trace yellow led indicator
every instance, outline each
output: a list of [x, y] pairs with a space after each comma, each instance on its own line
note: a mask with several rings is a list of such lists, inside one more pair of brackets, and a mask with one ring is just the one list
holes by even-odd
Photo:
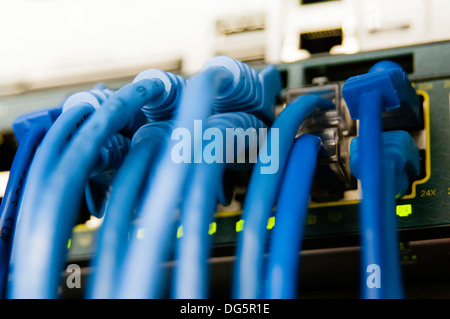
[[67, 249], [70, 249], [71, 245], [71, 239], [68, 240]]
[[209, 224], [209, 228], [208, 233], [209, 235], [213, 235], [216, 232], [217, 226], [216, 222], [213, 222]]
[[177, 230], [177, 236], [175, 237], [180, 238], [183, 236], [183, 229], [182, 225], [180, 225]]
[[243, 230], [244, 226], [244, 220], [240, 219], [242, 220], [240, 220], [237, 222], [236, 223], [236, 232], [239, 232]]
[[396, 208], [396, 214], [401, 217], [405, 217], [410, 215], [411, 213], [412, 215], [412, 208], [411, 204], [406, 204], [404, 205], [397, 205]]
[[145, 228], [139, 228], [137, 231], [137, 239], [141, 239], [140, 240], [144, 238], [145, 236]]
[[275, 217], [273, 216], [268, 219], [267, 228], [269, 230], [273, 228], [275, 224]]

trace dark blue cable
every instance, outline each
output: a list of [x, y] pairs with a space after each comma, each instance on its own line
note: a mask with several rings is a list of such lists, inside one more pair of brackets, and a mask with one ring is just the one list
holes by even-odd
[[[279, 151], [278, 169], [274, 171], [264, 171], [264, 165], [260, 160], [255, 164], [247, 191], [243, 212], [244, 228], [238, 239], [237, 258], [234, 268], [233, 287], [233, 294], [235, 298], [253, 299], [261, 297], [261, 289], [263, 254], [266, 241], [266, 225], [273, 209], [289, 152], [299, 128], [305, 118], [317, 108], [330, 107], [331, 101], [310, 95], [305, 95], [298, 98], [284, 108], [273, 124], [260, 151], [266, 154], [270, 145], [277, 146]], [[274, 148], [271, 152], [277, 152]]]
[[[359, 134], [361, 141], [361, 160], [360, 158], [363, 199], [361, 203], [361, 208], [364, 213], [360, 216], [360, 220], [363, 230], [363, 236], [362, 247], [372, 247], [369, 249], [362, 249], [361, 253], [363, 261], [361, 272], [367, 274], [367, 267], [370, 265], [378, 265], [383, 272], [388, 270], [386, 269], [383, 248], [384, 233], [383, 230], [384, 223], [382, 215], [384, 211], [383, 191], [384, 179], [382, 160], [381, 124], [382, 106], [381, 95], [375, 91], [371, 91], [361, 96], [363, 110], [360, 110], [360, 121]], [[385, 289], [368, 289], [366, 282], [362, 280], [363, 298], [378, 299], [385, 298], [384, 293]]]
[[[408, 190], [409, 176], [418, 175], [420, 171], [419, 162], [419, 151], [412, 137], [406, 131], [389, 131], [381, 134], [382, 153], [380, 157], [382, 168], [381, 172], [383, 183], [380, 188], [381, 206], [379, 211], [372, 211], [372, 216], [363, 216], [368, 211], [362, 211], [361, 227], [362, 231], [362, 256], [361, 283], [362, 297], [367, 298], [392, 298], [397, 299], [404, 296], [400, 260], [400, 253], [398, 245], [396, 206], [396, 199], [402, 196]], [[360, 136], [352, 140], [350, 148], [351, 152], [350, 166], [354, 175], [364, 181], [364, 177], [363, 170], [367, 169], [362, 164], [363, 158], [363, 141]], [[373, 268], [367, 269], [369, 265], [377, 265], [378, 276], [371, 276], [374, 272]], [[368, 196], [363, 194], [363, 204]], [[374, 280], [378, 280], [378, 284]]]
[[316, 165], [318, 152], [321, 142], [319, 137], [307, 134], [302, 134], [295, 142], [289, 157], [281, 187], [275, 218], [275, 226], [272, 230], [272, 233], [268, 258], [266, 276], [266, 288], [264, 292], [264, 298], [277, 299], [293, 299], [297, 298], [297, 288], [298, 272], [301, 247], [308, 208], [310, 193]]
[[[412, 112], [419, 109], [419, 100], [404, 71], [399, 66], [392, 62], [382, 62], [372, 67], [369, 73], [349, 78], [344, 85], [342, 92], [351, 115], [355, 119], [359, 119], [359, 136], [352, 145], [357, 145], [356, 140], [359, 140], [359, 147], [351, 149], [350, 157], [352, 173], [361, 180], [362, 198], [360, 213], [361, 239], [361, 294], [363, 298], [378, 299], [383, 298], [404, 298], [399, 269], [399, 255], [394, 247], [398, 246], [395, 211], [391, 207], [393, 203], [392, 194], [386, 195], [385, 191], [391, 188], [388, 184], [391, 176], [387, 176], [385, 169], [389, 168], [383, 162], [382, 113], [397, 108], [406, 104]], [[370, 283], [372, 275], [376, 276], [378, 272], [378, 282]]]
[[35, 125], [31, 126], [20, 142], [11, 167], [8, 181], [4, 196], [1, 203], [0, 212], [0, 277], [0, 292], [3, 297], [5, 291], [9, 270], [9, 266], [14, 236], [17, 217], [20, 203], [28, 172], [32, 160], [36, 149], [45, 133], [45, 129], [41, 126]]

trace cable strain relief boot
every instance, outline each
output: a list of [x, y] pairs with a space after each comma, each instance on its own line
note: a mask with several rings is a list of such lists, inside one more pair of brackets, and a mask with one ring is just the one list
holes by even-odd
[[20, 116], [15, 119], [12, 124], [12, 128], [15, 136], [18, 143], [20, 142], [28, 129], [31, 125], [38, 125], [42, 127], [45, 132], [48, 131], [58, 117], [61, 113], [61, 108], [53, 108], [51, 109], [41, 110], [33, 112], [28, 113]]
[[92, 215], [98, 218], [102, 218], [104, 211], [104, 205], [105, 199], [109, 198], [111, 190], [111, 186], [116, 173], [129, 151], [131, 146], [130, 139], [119, 134], [114, 134], [100, 150], [98, 159], [91, 173], [91, 176], [85, 189], [85, 196], [88, 209]]
[[276, 102], [280, 97], [282, 88], [280, 71], [273, 65], [269, 65], [262, 70], [259, 74], [260, 81], [262, 84], [262, 90], [263, 94], [262, 101], [263, 104], [261, 108], [264, 111], [259, 115], [255, 113], [259, 117], [267, 123], [265, 124], [271, 125], [275, 119], [275, 110]]
[[62, 103], [62, 112], [66, 112], [69, 109], [75, 107], [79, 105], [89, 105], [97, 110], [114, 92], [108, 89], [101, 90], [94, 89], [89, 91], [84, 91], [72, 94]]
[[233, 74], [233, 80], [232, 84], [222, 91], [218, 98], [214, 101], [213, 109], [215, 113], [240, 112], [245, 112], [253, 114], [265, 122], [269, 125], [274, 121], [275, 113], [276, 96], [280, 94], [281, 88], [281, 78], [278, 70], [272, 66], [268, 66], [259, 74], [253, 69], [246, 64], [226, 56], [218, 56], [208, 60], [202, 67], [202, 71], [210, 67], [221, 66]]
[[158, 79], [162, 81], [164, 85], [164, 91], [145, 105], [141, 109], [148, 122], [152, 122], [171, 119], [175, 113], [177, 109], [183, 88], [186, 86], [187, 82], [182, 76], [156, 69], [148, 69], [138, 74], [133, 81], [133, 83], [143, 79]]
[[[228, 158], [227, 146], [224, 145], [222, 162], [226, 164], [226, 169], [233, 171], [246, 170], [250, 169], [256, 160], [257, 146], [260, 133], [260, 129], [267, 129], [267, 125], [256, 116], [245, 112], [232, 112], [228, 113], [223, 113], [210, 116], [206, 122], [207, 128], [212, 128], [219, 129], [226, 138], [227, 142], [230, 138], [234, 139], [236, 135], [237, 143], [233, 145], [234, 148], [233, 152], [234, 158]], [[217, 195], [219, 203], [223, 205], [229, 205], [233, 197], [234, 185], [228, 175], [224, 174], [217, 190]], [[252, 161], [251, 154], [255, 155]], [[254, 136], [251, 131], [253, 129]], [[248, 140], [246, 137], [248, 133]], [[243, 143], [238, 142], [243, 141]]]
[[154, 140], [159, 140], [163, 141], [170, 138], [172, 132], [174, 127], [174, 120], [167, 120], [165, 121], [161, 121], [157, 122], [149, 123], [141, 127], [137, 130], [133, 136], [131, 143], [131, 147], [133, 147], [137, 144], [149, 139]]
[[[391, 131], [382, 133], [382, 139], [383, 161], [392, 161], [395, 165], [395, 192], [398, 196], [403, 194], [407, 191], [409, 183], [409, 176], [417, 176], [420, 172], [420, 156], [418, 148], [414, 140], [408, 132], [404, 131]], [[350, 146], [350, 166], [352, 174], [357, 178], [361, 178], [360, 165], [360, 153], [359, 136], [352, 139]]]
[[406, 74], [401, 67], [385, 68], [396, 64], [385, 62], [385, 63], [374, 66], [371, 72], [349, 78], [345, 83], [342, 92], [344, 98], [350, 113], [353, 119], [359, 119], [359, 110], [360, 104], [363, 108], [363, 98], [365, 94], [371, 91], [376, 91], [381, 95], [382, 101], [382, 108], [383, 112], [398, 108], [404, 104], [408, 106], [416, 113], [419, 118], [418, 110], [420, 110], [420, 101]]

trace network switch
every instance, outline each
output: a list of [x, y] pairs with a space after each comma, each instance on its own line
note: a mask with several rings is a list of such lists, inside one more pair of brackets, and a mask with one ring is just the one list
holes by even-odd
[[[318, 133], [322, 138], [327, 155], [317, 170], [321, 175], [317, 174], [307, 215], [303, 245], [299, 296], [343, 296], [354, 297], [358, 295], [358, 278], [359, 234], [360, 228], [358, 212], [362, 196], [361, 186], [349, 172], [349, 142], [357, 134], [358, 124], [349, 118], [341, 94], [342, 86], [348, 77], [364, 73], [376, 62], [383, 60], [396, 61], [404, 68], [420, 99], [420, 109], [417, 117], [411, 119], [407, 117], [400, 122], [394, 117], [384, 119], [384, 131], [402, 129], [409, 132], [420, 150], [420, 174], [410, 179], [408, 192], [395, 203], [399, 228], [401, 259], [404, 271], [406, 295], [412, 297], [423, 296], [412, 280], [426, 277], [426, 273], [444, 274], [442, 278], [449, 278], [443, 265], [448, 265], [446, 243], [449, 232], [450, 219], [449, 210], [450, 206], [449, 167], [447, 142], [450, 133], [449, 126], [450, 69], [445, 61], [449, 58], [442, 53], [450, 51], [450, 43], [443, 42], [395, 49], [369, 52], [351, 55], [320, 57], [298, 62], [277, 64], [277, 68], [283, 76], [283, 100], [279, 106], [280, 110], [297, 96], [307, 92], [327, 97], [335, 103], [335, 109], [324, 110], [308, 118], [299, 132]], [[246, 172], [237, 171], [228, 173], [231, 183], [235, 186], [230, 204], [226, 206], [219, 205], [213, 221], [209, 226], [208, 234], [214, 244], [210, 263], [212, 269], [211, 296], [228, 297], [230, 292], [229, 278], [231, 278], [237, 240], [239, 235], [245, 228], [242, 209], [246, 193], [246, 186], [250, 177]], [[90, 272], [89, 261], [95, 252], [95, 242], [97, 226], [91, 227], [86, 224], [75, 227], [68, 247], [68, 263], [80, 263], [86, 265], [85, 271]], [[277, 216], [276, 209], [267, 221], [268, 243], [272, 230], [277, 227]], [[178, 219], [175, 223], [175, 242], [183, 237], [183, 226]], [[168, 262], [166, 275], [170, 276], [174, 262]], [[74, 291], [65, 289], [63, 295], [70, 297]], [[432, 262], [432, 260], [442, 260], [442, 264]], [[145, 236], [145, 228], [138, 235]]]

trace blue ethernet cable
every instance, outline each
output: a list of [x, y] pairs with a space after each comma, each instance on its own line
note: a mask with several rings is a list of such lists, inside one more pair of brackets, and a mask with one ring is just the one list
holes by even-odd
[[398, 257], [387, 253], [386, 245], [397, 245], [397, 242], [385, 243], [386, 238], [395, 239], [395, 235], [386, 233], [386, 231], [395, 231], [391, 228], [387, 228], [386, 221], [386, 200], [384, 193], [387, 177], [384, 173], [382, 154], [382, 113], [399, 107], [403, 104], [409, 105], [412, 109], [416, 109], [419, 104], [419, 99], [402, 69], [391, 62], [384, 62], [374, 66], [369, 73], [350, 78], [345, 83], [342, 92], [351, 115], [355, 119], [359, 119], [359, 138], [360, 142], [359, 169], [363, 195], [360, 210], [361, 238], [361, 287], [362, 297], [371, 299], [386, 298], [394, 298], [398, 299], [403, 297], [403, 292], [398, 279], [389, 283], [383, 280], [390, 276], [382, 275], [382, 286], [375, 289], [366, 284], [367, 271], [376, 264], [383, 274], [398, 273], [395, 263], [399, 263]]
[[89, 214], [97, 218], [102, 218], [105, 212], [106, 205], [111, 195], [111, 185], [114, 178], [124, 159], [128, 153], [131, 147], [131, 142], [129, 138], [119, 133], [117, 133], [108, 138], [107, 142], [100, 148], [98, 157], [92, 170], [85, 188], [85, 200]]
[[213, 110], [215, 114], [219, 113], [236, 112], [246, 112], [254, 115], [263, 121], [268, 125], [272, 124], [275, 118], [275, 113], [274, 102], [281, 90], [281, 80], [279, 72], [274, 65], [268, 65], [258, 73], [246, 64], [225, 56], [218, 56], [209, 60], [202, 66], [202, 70], [216, 66], [221, 66], [231, 71], [234, 75], [233, 85], [234, 87], [233, 91], [225, 94], [221, 93], [215, 100], [213, 104]]
[[16, 256], [27, 253], [29, 242], [29, 234], [34, 227], [36, 216], [35, 212], [36, 202], [40, 199], [40, 195], [47, 182], [48, 176], [52, 172], [62, 153], [70, 140], [79, 128], [95, 110], [93, 106], [88, 104], [83, 104], [68, 110], [60, 115], [48, 132], [36, 152], [35, 156], [31, 165], [21, 204], [19, 218], [17, 224], [17, 230], [15, 236], [13, 250], [13, 256]]
[[321, 141], [319, 137], [308, 134], [303, 134], [295, 141], [288, 159], [281, 188], [275, 216], [276, 220], [276, 227], [273, 227], [268, 258], [266, 274], [266, 287], [263, 293], [264, 298], [273, 299], [292, 299], [297, 298], [297, 283], [299, 263], [299, 253], [301, 250], [305, 222], [308, 209], [309, 200], [317, 159], [317, 155], [320, 147]]
[[[124, 258], [121, 274], [118, 279], [117, 293], [116, 298], [156, 298], [161, 296], [162, 271], [161, 265], [169, 251], [170, 238], [172, 234], [172, 220], [180, 198], [189, 169], [189, 163], [175, 163], [172, 158], [172, 149], [176, 141], [172, 140], [162, 145], [161, 154], [155, 164], [157, 168], [150, 177], [148, 189], [144, 194], [144, 201], [139, 215], [139, 219], [131, 232], [130, 242]], [[211, 106], [218, 93], [229, 88], [233, 79], [232, 73], [221, 67], [211, 67], [195, 75], [190, 79], [189, 84], [184, 91], [180, 101], [179, 109], [175, 119], [175, 128], [183, 128], [194, 133], [193, 125], [195, 120], [203, 121], [211, 114]], [[145, 229], [145, 238], [137, 239], [137, 231], [141, 228]], [[202, 150], [194, 149], [194, 153]]]
[[113, 182], [111, 197], [106, 206], [104, 218], [96, 239], [96, 253], [93, 258], [92, 265], [94, 271], [89, 278], [88, 282], [87, 297], [91, 299], [109, 299], [114, 297], [115, 284], [121, 264], [128, 239], [128, 234], [133, 217], [133, 210], [136, 206], [139, 196], [145, 184], [147, 177], [163, 141], [168, 138], [174, 124], [170, 121], [159, 121], [142, 126], [133, 136], [131, 152], [126, 157]]
[[110, 136], [123, 128], [126, 124], [142, 106], [161, 95], [164, 88], [162, 81], [155, 79], [144, 79], [137, 82], [127, 85], [116, 92], [94, 113], [73, 138], [48, 180], [48, 184], [42, 192], [41, 197], [35, 208], [35, 222], [31, 231], [27, 236], [29, 240], [25, 249], [15, 256], [15, 267], [13, 280], [10, 291], [10, 298], [56, 298], [59, 281], [59, 275], [65, 259], [66, 249], [66, 243], [70, 236], [72, 227], [75, 221], [82, 192], [98, 155], [98, 151]]
[[70, 96], [63, 102], [59, 111], [62, 114], [57, 118], [49, 129], [42, 142], [37, 150], [29, 171], [20, 208], [20, 216], [17, 223], [16, 239], [14, 240], [13, 255], [17, 255], [21, 249], [26, 249], [28, 242], [27, 236], [34, 224], [34, 211], [36, 202], [40, 200], [40, 196], [43, 189], [47, 183], [47, 178], [53, 170], [58, 162], [63, 152], [75, 134], [91, 115], [109, 95], [108, 92], [104, 93], [93, 90], [88, 92], [82, 92], [76, 93]]
[[213, 115], [207, 119], [207, 127], [222, 131], [222, 136], [226, 136], [227, 129], [239, 128], [237, 135], [241, 132], [237, 139], [245, 138], [245, 133], [249, 134], [249, 143], [243, 145], [235, 152], [235, 143], [223, 145], [222, 157], [217, 162], [205, 163], [194, 166], [190, 182], [185, 193], [181, 211], [181, 222], [183, 229], [183, 236], [179, 239], [176, 249], [176, 264], [173, 282], [173, 297], [181, 299], [203, 299], [208, 297], [208, 277], [209, 271], [207, 263], [210, 246], [210, 237], [208, 233], [209, 224], [213, 221], [213, 217], [217, 207], [217, 190], [222, 179], [223, 173], [227, 163], [226, 154], [234, 154], [233, 162], [245, 155], [246, 150], [256, 152], [258, 133], [260, 129], [265, 129], [266, 125], [253, 115], [242, 112], [233, 112]]
[[30, 164], [36, 148], [45, 133], [43, 127], [31, 127], [20, 143], [10, 170], [10, 174], [4, 198], [3, 197], [0, 210], [1, 216], [0, 223], [1, 227], [0, 234], [0, 286], [1, 296], [3, 294], [8, 275], [12, 244], [19, 205], [23, 188], [28, 170]]
[[2, 298], [5, 292], [11, 256], [13, 242], [18, 215], [24, 187], [26, 183], [30, 165], [35, 154], [36, 149], [47, 131], [59, 114], [61, 110], [55, 109], [50, 110], [33, 112], [20, 117], [13, 122], [13, 130], [18, 141], [19, 145], [12, 164], [7, 185], [0, 209], [0, 294]]
[[[36, 201], [39, 200], [41, 192], [47, 180], [48, 175], [52, 172], [69, 142], [78, 130], [87, 120], [106, 98], [106, 96], [102, 96], [98, 91], [95, 95], [93, 91], [76, 93], [68, 97], [61, 106], [62, 112], [58, 118], [47, 133], [38, 149], [31, 165], [29, 174], [25, 188], [24, 194], [20, 209], [21, 213], [20, 221], [18, 225], [18, 229], [22, 229], [19, 233], [27, 234], [29, 230], [28, 226], [33, 224], [31, 220]], [[26, 245], [24, 242], [20, 247]]]
[[[117, 298], [158, 298], [162, 296], [163, 270], [161, 265], [167, 258], [174, 229], [173, 218], [186, 185], [186, 181], [191, 169], [191, 163], [181, 162], [176, 164], [171, 154], [177, 139], [181, 139], [181, 132], [174, 132], [173, 139], [163, 146], [162, 153], [156, 164], [158, 168], [151, 176], [140, 213], [139, 223], [133, 228], [130, 244], [127, 251], [117, 294]], [[189, 137], [195, 134], [195, 123], [203, 122], [212, 112], [222, 112], [219, 105], [239, 105], [235, 109], [227, 111], [241, 111], [252, 108], [252, 112], [265, 114], [270, 118], [270, 110], [264, 111], [272, 105], [264, 102], [277, 94], [281, 88], [281, 82], [275, 79], [280, 76], [275, 69], [271, 68], [267, 72], [264, 83], [254, 83], [256, 76], [239, 62], [233, 59], [225, 57], [216, 57], [207, 62], [198, 74], [193, 76], [187, 89], [183, 94], [180, 104], [179, 111], [175, 119], [175, 127], [189, 132]], [[191, 161], [198, 162], [202, 156], [202, 150], [201, 143], [193, 143], [194, 147], [192, 154]], [[140, 240], [135, 237], [139, 228], [146, 228], [146, 236]], [[263, 85], [267, 85], [267, 90], [262, 90]], [[257, 92], [267, 91], [264, 95]]]
[[[143, 106], [127, 123], [125, 127], [120, 130], [120, 134], [109, 140], [107, 144], [116, 144], [111, 150], [107, 150], [106, 144], [102, 149], [101, 155], [96, 166], [101, 165], [106, 165], [110, 166], [115, 162], [118, 166], [122, 162], [114, 160], [113, 156], [123, 158], [122, 154], [127, 148], [125, 143], [121, 142], [125, 139], [120, 135], [128, 136], [134, 136], [139, 128], [141, 136], [143, 131], [141, 127], [148, 123], [154, 123], [158, 121], [166, 121], [171, 119], [176, 111], [180, 97], [180, 92], [186, 84], [186, 80], [182, 77], [165, 71], [153, 69], [148, 69], [138, 74], [132, 82], [136, 82], [145, 79], [157, 78], [163, 82], [164, 86], [164, 92], [159, 97], [155, 97], [150, 103]], [[93, 216], [101, 218], [104, 212], [104, 202], [109, 200], [110, 194], [110, 187], [116, 171], [114, 167], [107, 168], [103, 167], [94, 167], [92, 174], [94, 175], [101, 172], [98, 176], [91, 176], [85, 192], [85, 196], [88, 209]], [[104, 89], [100, 93], [104, 92], [107, 97], [111, 96], [113, 91]], [[97, 91], [90, 91], [89, 93], [97, 93]], [[113, 142], [118, 141], [118, 143]]]
[[[263, 277], [262, 272], [263, 255], [266, 239], [266, 225], [275, 203], [287, 159], [296, 134], [304, 119], [317, 108], [328, 108], [332, 105], [330, 100], [311, 95], [305, 95], [299, 97], [284, 108], [273, 124], [259, 153], [267, 154], [271, 144], [278, 146], [279, 151], [278, 170], [264, 172], [264, 164], [259, 159], [253, 169], [245, 200], [243, 212], [244, 228], [238, 239], [237, 258], [234, 268], [233, 285], [233, 298], [248, 299], [256, 299], [260, 297], [262, 292], [261, 281]], [[272, 138], [276, 140], [272, 144]]]
[[[373, 240], [373, 246], [363, 247], [363, 251], [370, 250], [380, 259], [375, 260], [380, 268], [380, 287], [370, 288], [366, 282], [369, 274], [366, 269], [362, 269], [363, 273], [363, 290], [368, 298], [374, 296], [370, 293], [374, 291], [378, 293], [377, 298], [400, 298], [403, 294], [402, 277], [399, 257], [400, 253], [398, 245], [396, 206], [396, 199], [404, 195], [408, 188], [409, 176], [417, 176], [420, 172], [420, 157], [418, 148], [412, 137], [405, 131], [391, 131], [382, 133], [382, 153], [381, 158], [383, 179], [382, 190], [382, 210], [371, 216], [364, 217], [361, 228], [364, 235], [372, 234]], [[352, 173], [363, 181], [363, 171], [362, 156], [364, 151], [361, 137], [356, 137], [351, 141], [350, 150], [350, 166]]]

